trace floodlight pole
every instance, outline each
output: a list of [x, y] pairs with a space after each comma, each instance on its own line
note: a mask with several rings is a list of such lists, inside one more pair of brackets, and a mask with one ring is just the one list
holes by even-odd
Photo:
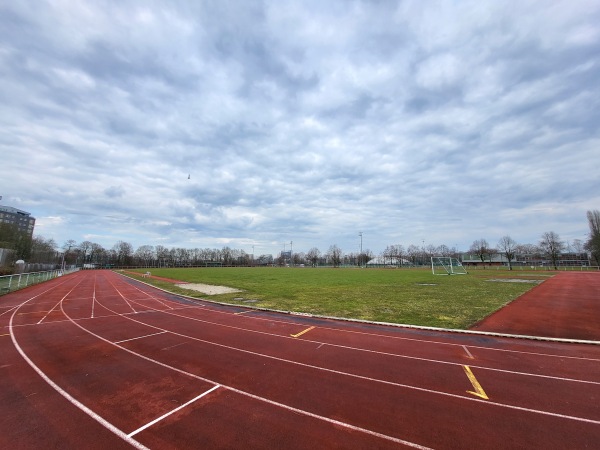
[[293, 251], [293, 241], [290, 241], [290, 267], [293, 267], [292, 257]]
[[358, 233], [360, 237], [360, 246], [359, 263], [360, 267], [362, 267], [362, 252], [363, 254], [362, 245], [362, 239], [363, 235], [362, 231]]

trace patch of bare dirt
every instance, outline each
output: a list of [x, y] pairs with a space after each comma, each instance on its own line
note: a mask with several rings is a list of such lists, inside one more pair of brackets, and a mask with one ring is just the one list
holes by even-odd
[[185, 289], [189, 289], [197, 291], [207, 295], [217, 295], [221, 294], [242, 292], [241, 290], [224, 286], [209, 285], [205, 284], [195, 283], [186, 283], [184, 284], [176, 284], [176, 286]]

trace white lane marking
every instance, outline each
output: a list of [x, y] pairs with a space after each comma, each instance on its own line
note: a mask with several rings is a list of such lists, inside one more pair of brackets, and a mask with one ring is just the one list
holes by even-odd
[[[491, 402], [455, 394], [388, 381], [326, 368], [298, 362], [225, 345], [203, 340], [198, 338], [171, 331], [152, 325], [146, 324], [132, 317], [123, 315], [123, 316], [132, 321], [160, 330], [166, 331], [171, 334], [199, 342], [261, 357], [300, 366], [322, 371], [387, 385], [440, 395], [463, 400], [479, 402], [500, 407], [555, 417], [600, 425], [600, 421], [596, 420], [528, 408], [495, 402]], [[121, 346], [117, 345], [106, 339], [81, 326], [73, 319], [67, 316], [74, 324], [90, 334], [100, 339], [118, 347], [130, 353], [157, 364], [211, 383], [219, 384], [215, 381], [203, 378], [153, 359]], [[237, 389], [222, 384], [222, 386], [232, 390]], [[271, 402], [267, 398], [265, 401]], [[245, 391], [238, 391], [241, 393]]]
[[184, 342], [180, 343], [167, 347], [160, 349], [163, 351], [169, 350], [173, 348], [175, 348], [186, 344], [189, 342]]
[[230, 387], [225, 387], [228, 389], [239, 394], [249, 397], [253, 399], [267, 403], [295, 413], [303, 415], [330, 423], [341, 427], [360, 432], [386, 440], [422, 450], [433, 450], [429, 447], [426, 447], [415, 443], [397, 438], [360, 427], [356, 426], [327, 417], [318, 415], [307, 411], [296, 408], [262, 397]]
[[127, 435], [131, 437], [146, 429], [162, 420], [171, 415], [186, 407], [214, 391], [222, 386], [216, 385], [210, 389], [191, 400], [169, 412], [164, 414], [156, 419], [152, 421], [132, 432]]
[[[16, 311], [23, 305], [37, 297], [35, 296], [24, 302], [13, 313], [10, 318], [9, 327], [11, 339], [15, 348], [21, 356], [36, 373], [57, 392], [63, 397], [86, 414], [99, 423], [104, 427], [118, 436], [136, 448], [142, 450], [147, 450], [147, 448], [135, 440], [129, 437], [123, 432], [77, 400], [65, 391], [48, 377], [26, 354], [19, 344], [14, 333], [13, 326], [13, 321]], [[38, 296], [50, 291], [49, 289]]]
[[464, 344], [463, 346], [462, 346], [465, 351], [470, 359], [474, 359], [473, 355], [470, 352]]
[[[242, 395], [295, 412], [299, 414], [307, 416], [335, 424], [348, 429], [358, 431], [390, 441], [402, 444], [413, 448], [417, 448], [423, 450], [432, 450], [428, 448], [412, 442], [406, 441], [393, 437], [332, 419], [302, 410], [286, 405], [234, 388], [194, 374], [161, 362], [116, 344], [93, 332], [81, 326], [77, 321], [70, 319], [72, 323], [91, 335], [107, 343], [123, 350], [142, 359], [160, 366], [202, 381], [217, 385]], [[130, 317], [126, 317], [130, 320], [137, 322], [138, 321]], [[464, 399], [465, 397], [456, 396]]]
[[[461, 362], [453, 362], [400, 354], [384, 352], [356, 347], [318, 341], [303, 338], [302, 342], [317, 344], [326, 344], [333, 347], [387, 356], [427, 362], [431, 363], [458, 366], [462, 366]], [[494, 372], [507, 373], [515, 375], [534, 377], [563, 381], [581, 383], [587, 384], [600, 385], [600, 382], [561, 377], [549, 375], [530, 373], [490, 367], [471, 365], [473, 367]], [[294, 339], [292, 337], [261, 331], [248, 329], [231, 325], [228, 325], [188, 316], [182, 315], [169, 311], [155, 310], [158, 312], [189, 320], [205, 323], [246, 332], [255, 333], [285, 339]], [[153, 326], [144, 323], [140, 322], [148, 326]]]
[[133, 341], [135, 340], [142, 339], [149, 337], [167, 333], [165, 332], [167, 331], [163, 331], [155, 333], [154, 333], [142, 336], [132, 338], [119, 341], [115, 341], [116, 344]]
[[[115, 288], [118, 294], [129, 307], [131, 308], [132, 312], [136, 313], [137, 312], [133, 307], [129, 301], [119, 290]], [[112, 283], [110, 279], [106, 278], [106, 279], [113, 287], [114, 289], [114, 284]]]
[[[458, 346], [462, 346], [462, 344], [424, 339], [418, 339], [399, 336], [394, 336], [387, 334], [370, 333], [361, 331], [357, 331], [341, 328], [337, 328], [320, 326], [320, 330], [327, 330], [345, 333], [356, 334], [381, 338], [409, 341], [433, 345]], [[554, 358], [561, 358], [591, 361], [600, 361], [600, 359], [565, 355], [507, 349], [479, 346], [469, 344], [470, 348], [475, 348], [483, 350], [531, 355]], [[246, 316], [252, 320], [273, 322], [290, 325], [298, 325], [298, 322], [289, 321], [274, 319], [271, 317], [266, 318], [258, 315]], [[204, 307], [209, 311], [219, 314], [230, 315], [235, 314], [228, 311], [224, 311], [214, 308]], [[382, 323], [377, 326], [388, 326], [400, 331], [402, 330], [403, 324]], [[451, 334], [452, 330], [438, 329], [434, 331]], [[502, 336], [492, 336], [493, 339], [502, 339]], [[469, 335], [465, 333], [465, 337], [477, 336], [477, 334]], [[339, 320], [341, 319], [332, 317], [326, 319], [333, 320]], [[217, 302], [213, 302], [209, 300], [204, 301], [220, 304]], [[162, 291], [166, 293], [173, 294], [167, 291]], [[237, 305], [227, 305], [231, 307]], [[277, 313], [276, 310], [271, 312]], [[256, 311], [261, 311], [257, 308]]]
[[12, 307], [6, 311], [0, 314], [0, 316], [1, 316], [10, 312], [17, 308], [19, 308], [20, 305], [15, 305], [17, 306]]
[[92, 305], [91, 318], [94, 318], [95, 307], [96, 299], [96, 274], [94, 274], [93, 294], [92, 301]]
[[79, 283], [73, 287], [56, 305], [52, 307], [44, 317], [37, 322], [38, 325], [42, 323], [50, 314], [55, 309], [59, 306], [64, 299], [77, 287]]

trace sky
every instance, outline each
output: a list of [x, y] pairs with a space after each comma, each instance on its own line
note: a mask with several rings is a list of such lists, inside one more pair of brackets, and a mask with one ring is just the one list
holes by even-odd
[[588, 238], [586, 211], [600, 208], [600, 1], [537, 1], [297, 1], [54, 1], [0, 1], [0, 204], [28, 211], [36, 218], [35, 234], [62, 244], [67, 240], [92, 241], [110, 249], [118, 240], [140, 245], [192, 248], [234, 248], [258, 255], [317, 248], [325, 253], [332, 244], [349, 253], [365, 248], [378, 255], [389, 245], [444, 245], [466, 251], [475, 240], [486, 239], [492, 247], [506, 234], [519, 243], [537, 244], [544, 232], [555, 231], [564, 242]]

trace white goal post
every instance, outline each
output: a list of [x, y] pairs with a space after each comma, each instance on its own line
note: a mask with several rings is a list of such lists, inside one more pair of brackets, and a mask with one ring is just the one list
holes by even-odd
[[435, 275], [448, 275], [467, 274], [467, 271], [457, 258], [440, 256], [432, 256], [431, 261], [432, 273]]

